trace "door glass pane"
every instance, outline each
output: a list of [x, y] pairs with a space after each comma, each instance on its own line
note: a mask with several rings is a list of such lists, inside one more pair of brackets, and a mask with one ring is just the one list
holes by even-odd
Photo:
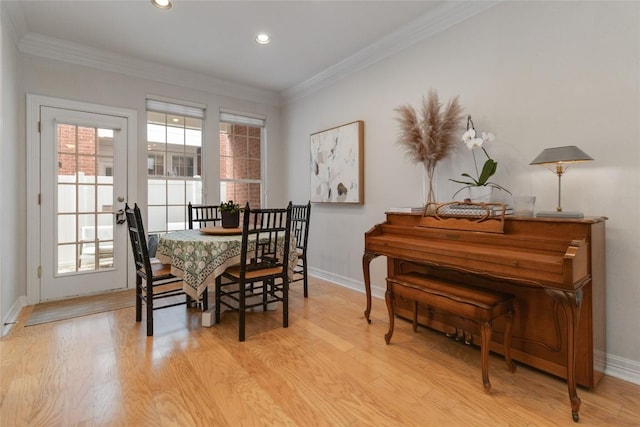
[[73, 154], [58, 154], [58, 170], [59, 182], [74, 183], [76, 180], [76, 175], [77, 171], [76, 164], [76, 156]]
[[76, 126], [73, 125], [59, 124], [57, 130], [58, 142], [57, 146], [58, 150], [58, 153], [72, 153], [75, 155], [77, 149]]
[[97, 212], [113, 212], [113, 199], [114, 201], [113, 192], [113, 185], [99, 185], [97, 188], [98, 195], [98, 199]]
[[77, 258], [76, 255], [76, 244], [68, 244], [58, 245], [58, 273], [72, 272], [77, 270], [77, 266], [75, 263]]
[[58, 218], [58, 243], [76, 243], [76, 216], [72, 214], [70, 215], [59, 215]]
[[[72, 213], [76, 211], [76, 194], [77, 186], [73, 184], [58, 184], [58, 213]], [[59, 179], [59, 182], [64, 181], [64, 179]], [[67, 178], [65, 177], [59, 177], [62, 178]]]
[[95, 184], [96, 166], [96, 157], [92, 155], [77, 155], [78, 169], [78, 181], [82, 183]]
[[114, 218], [112, 213], [114, 200], [113, 191], [113, 130], [66, 124], [58, 124], [56, 135], [58, 136], [57, 175], [57, 219], [54, 223], [57, 227], [57, 276], [80, 271], [89, 271], [113, 267], [113, 234]]
[[77, 129], [77, 152], [80, 154], [87, 154], [91, 155], [95, 154], [96, 150], [96, 128], [82, 127], [80, 125]]
[[93, 185], [78, 185], [78, 211], [84, 213], [91, 212], [95, 212], [95, 197], [96, 187]]
[[[97, 215], [97, 222], [98, 226], [102, 226], [111, 228], [114, 224], [114, 218], [115, 220], [113, 213], [109, 212], [110, 213], [102, 213]], [[113, 235], [112, 231], [109, 231], [108, 239], [110, 240], [113, 239]], [[105, 235], [99, 237], [105, 239], [108, 237]]]

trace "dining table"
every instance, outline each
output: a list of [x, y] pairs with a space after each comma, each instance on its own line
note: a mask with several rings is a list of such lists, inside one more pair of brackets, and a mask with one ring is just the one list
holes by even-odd
[[[209, 286], [214, 287], [216, 278], [220, 275], [229, 267], [240, 263], [241, 259], [242, 237], [242, 228], [224, 229], [219, 226], [199, 229], [191, 229], [172, 231], [162, 235], [159, 238], [156, 256], [162, 263], [171, 265], [171, 273], [183, 279], [183, 290], [190, 297], [197, 300]], [[297, 255], [295, 247], [295, 239], [291, 238], [289, 253], [289, 277], [293, 277], [293, 270], [297, 262]], [[248, 241], [249, 250], [255, 249], [255, 238]]]

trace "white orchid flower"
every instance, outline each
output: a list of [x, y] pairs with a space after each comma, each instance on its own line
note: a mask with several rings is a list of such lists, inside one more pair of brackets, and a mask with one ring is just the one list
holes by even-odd
[[484, 141], [487, 142], [492, 142], [495, 140], [495, 136], [493, 133], [489, 132], [482, 132], [481, 136]]
[[468, 141], [474, 139], [476, 136], [476, 132], [474, 128], [471, 128], [464, 132], [462, 136], [462, 140], [463, 142], [468, 143]]
[[468, 146], [466, 147], [470, 150], [481, 147], [484, 141], [482, 138], [478, 137], [467, 140], [463, 142]]

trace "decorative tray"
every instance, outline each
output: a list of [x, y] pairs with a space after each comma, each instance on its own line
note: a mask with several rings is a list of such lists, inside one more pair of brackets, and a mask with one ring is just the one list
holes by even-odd
[[220, 226], [214, 227], [205, 227], [200, 229], [201, 234], [212, 235], [238, 235], [242, 234], [242, 228], [224, 228]]

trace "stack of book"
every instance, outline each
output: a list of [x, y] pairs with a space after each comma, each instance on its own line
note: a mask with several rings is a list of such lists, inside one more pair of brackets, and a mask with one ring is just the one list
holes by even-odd
[[513, 209], [507, 205], [503, 205], [497, 204], [493, 205], [465, 204], [450, 204], [440, 207], [437, 210], [438, 215], [465, 216], [483, 216], [488, 214], [491, 216], [502, 216], [503, 210], [505, 215], [509, 215], [513, 214]]
[[424, 211], [424, 207], [391, 207], [390, 209], [389, 207], [389, 212], [400, 213], [423, 213]]

